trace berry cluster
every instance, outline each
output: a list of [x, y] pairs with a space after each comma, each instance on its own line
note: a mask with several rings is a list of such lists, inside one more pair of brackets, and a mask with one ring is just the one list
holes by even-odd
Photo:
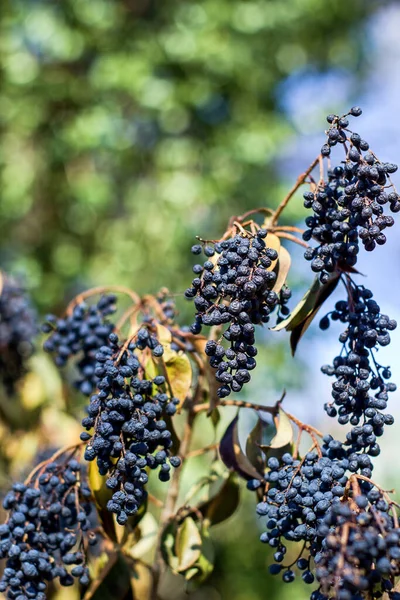
[[75, 305], [71, 313], [64, 318], [58, 318], [53, 315], [48, 315], [42, 329], [44, 333], [52, 333], [43, 345], [44, 350], [54, 355], [55, 364], [59, 367], [64, 367], [72, 357], [78, 357], [75, 366], [78, 370], [79, 376], [75, 383], [78, 390], [88, 397], [95, 389], [99, 378], [95, 374], [95, 356], [100, 347], [108, 343], [108, 338], [115, 326], [106, 318], [116, 311], [116, 297], [112, 295], [103, 295], [95, 305], [90, 306], [83, 302]]
[[[363, 491], [353, 495], [349, 502], [336, 503], [324, 518], [320, 528], [320, 534], [325, 536], [322, 552], [315, 556], [316, 576], [320, 584], [320, 590], [312, 595], [312, 600], [327, 600], [333, 594], [339, 600], [351, 600], [362, 597], [379, 598], [384, 592], [391, 593], [394, 586], [394, 578], [400, 574], [400, 531], [393, 517], [395, 507], [387, 501], [380, 490], [368, 483], [362, 481]], [[390, 594], [390, 598], [396, 597]]]
[[[192, 252], [197, 255], [204, 251], [206, 259], [203, 265], [197, 264], [192, 268], [196, 276], [185, 293], [186, 298], [193, 299], [197, 310], [195, 323], [191, 327], [192, 333], [197, 334], [201, 332], [203, 325], [210, 326], [228, 325], [222, 336], [231, 344], [227, 350], [222, 344], [212, 340], [208, 341], [205, 350], [211, 366], [216, 369], [216, 379], [221, 384], [217, 394], [222, 398], [228, 396], [232, 391], [239, 392], [250, 379], [250, 371], [256, 367], [255, 324], [268, 323], [271, 313], [279, 305], [280, 297], [273, 289], [276, 279], [276, 274], [273, 270], [273, 263], [278, 257], [277, 251], [269, 247], [264, 240], [267, 236], [266, 230], [260, 229], [255, 236], [246, 232], [238, 234], [230, 239], [203, 246], [199, 245], [192, 246]], [[287, 289], [281, 299], [283, 303], [288, 301], [289, 295]]]
[[[383, 231], [394, 224], [393, 216], [384, 214], [384, 206], [388, 205], [393, 213], [400, 212], [400, 197], [394, 190], [388, 191], [391, 186], [390, 175], [397, 170], [397, 165], [380, 162], [364, 140], [356, 133], [351, 133], [348, 129], [349, 122], [347, 118], [330, 115], [326, 118], [330, 125], [327, 134], [327, 142], [321, 150], [322, 156], [329, 156], [333, 145], [342, 144], [346, 154], [342, 165], [329, 169], [327, 181], [320, 182], [315, 191], [305, 192], [304, 197], [304, 207], [313, 209], [313, 216], [307, 217], [306, 222], [307, 228], [302, 237], [307, 241], [313, 239], [318, 242], [319, 246], [307, 248], [305, 258], [311, 261], [311, 269], [320, 275], [321, 282], [326, 282], [335, 270], [352, 268], [356, 264], [360, 239], [367, 251], [372, 251], [377, 245], [382, 245], [387, 241]], [[353, 108], [349, 113], [354, 116], [359, 116], [362, 111], [358, 108]]]
[[[383, 425], [393, 424], [393, 418], [390, 414], [382, 415], [381, 411], [387, 409], [388, 393], [396, 390], [396, 385], [387, 381], [391, 375], [389, 368], [378, 365], [374, 354], [379, 346], [387, 346], [390, 342], [390, 332], [396, 328], [396, 321], [381, 313], [371, 291], [363, 286], [356, 286], [348, 277], [348, 300], [336, 302], [335, 310], [321, 320], [320, 327], [325, 330], [331, 321], [339, 321], [347, 326], [338, 339], [343, 344], [341, 354], [335, 358], [332, 365], [323, 365], [322, 372], [335, 378], [332, 388], [333, 403], [326, 404], [325, 409], [330, 416], [339, 415], [338, 419], [341, 424], [351, 423], [355, 427], [348, 436], [348, 440], [357, 450], [364, 449], [375, 457], [379, 452], [379, 446], [376, 442], [376, 438], [383, 434]], [[363, 423], [359, 426], [361, 419]]]
[[[344, 495], [349, 474], [359, 472], [365, 477], [370, 477], [372, 469], [370, 458], [365, 454], [357, 454], [346, 449], [343, 444], [330, 436], [326, 436], [320, 454], [315, 450], [308, 452], [302, 460], [295, 459], [288, 452], [279, 460], [272, 456], [268, 461], [268, 470], [265, 475], [266, 491], [263, 501], [257, 505], [257, 514], [267, 518], [267, 531], [261, 534], [260, 540], [275, 549], [274, 557], [275, 563], [269, 568], [272, 574], [282, 573], [283, 581], [288, 582], [293, 581], [295, 574], [291, 567], [282, 565], [286, 552], [286, 541], [304, 542], [303, 552], [308, 549], [309, 558], [299, 557], [298, 568], [303, 571], [302, 578], [307, 583], [311, 583], [315, 580], [310, 570], [310, 557], [316, 555], [321, 550], [324, 538], [319, 528], [325, 517]], [[249, 487], [255, 489], [252, 481]]]
[[0, 274], [0, 376], [7, 393], [13, 394], [16, 382], [26, 373], [26, 362], [32, 354], [34, 349], [33, 342], [37, 333], [36, 316], [24, 289], [12, 279], [4, 274]]
[[89, 517], [92, 507], [91, 492], [81, 470], [78, 460], [71, 458], [67, 460], [59, 459], [54, 462], [47, 462], [28, 483], [15, 483], [4, 499], [3, 506], [8, 513], [7, 522], [0, 526], [0, 558], [6, 558], [7, 562], [0, 583], [0, 592], [6, 592], [6, 598], [18, 600], [26, 599], [45, 600], [47, 583], [56, 579], [64, 586], [72, 585], [77, 578], [82, 585], [89, 585], [89, 575], [86, 563], [86, 552], [88, 545], [94, 545], [97, 540], [91, 528]]
[[96, 459], [100, 474], [109, 476], [105, 485], [114, 492], [107, 506], [108, 510], [116, 514], [118, 523], [124, 526], [129, 516], [135, 514], [146, 498], [145, 486], [148, 480], [147, 468], [154, 469], [159, 468], [159, 480], [169, 481], [171, 465], [175, 467], [180, 466], [180, 458], [170, 455], [172, 440], [166, 419], [175, 414], [178, 401], [167, 394], [165, 377], [161, 375], [146, 377], [147, 364], [150, 372], [155, 363], [150, 358], [163, 356], [163, 348], [155, 336], [150, 333], [147, 327], [142, 326], [133, 340], [122, 347], [115, 332], [110, 334], [107, 345], [101, 347], [95, 357], [96, 361], [94, 373], [98, 380], [98, 392], [91, 396], [87, 417], [81, 421], [86, 430], [94, 429], [93, 438], [87, 431], [81, 434], [82, 441], [89, 441], [85, 451], [85, 458], [89, 461]]

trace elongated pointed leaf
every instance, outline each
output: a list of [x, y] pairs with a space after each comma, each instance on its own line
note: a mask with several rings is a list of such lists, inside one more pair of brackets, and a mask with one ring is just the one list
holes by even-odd
[[189, 358], [182, 352], [173, 354], [165, 363], [166, 370], [170, 386], [171, 386], [173, 395], [180, 400], [180, 405], [184, 402], [190, 390], [192, 382], [192, 367]]
[[202, 547], [201, 553], [195, 564], [185, 574], [185, 578], [187, 582], [187, 592], [195, 591], [211, 574], [214, 568], [215, 552], [213, 544], [210, 537], [209, 529], [203, 526], [201, 531]]
[[209, 364], [208, 358], [205, 354], [205, 346], [207, 342], [207, 339], [194, 339], [193, 342], [197, 352], [202, 356], [204, 366], [204, 370], [208, 388], [208, 392], [209, 408], [207, 413], [208, 417], [219, 404], [219, 398], [217, 393], [219, 385], [215, 377], [215, 371]]
[[228, 468], [232, 469], [247, 480], [256, 478], [257, 480], [259, 477], [259, 473], [243, 452], [240, 446], [238, 432], [238, 414], [230, 424], [226, 430], [221, 440], [219, 448], [221, 459]]
[[246, 448], [245, 453], [247, 457], [251, 463], [253, 465], [260, 475], [263, 475], [265, 468], [263, 452], [262, 453], [261, 447], [263, 440], [263, 432], [265, 425], [263, 421], [259, 417], [256, 424], [248, 436], [246, 442]]
[[235, 472], [229, 474], [218, 493], [207, 501], [200, 504], [197, 508], [210, 525], [216, 525], [226, 520], [233, 515], [239, 506], [240, 498], [240, 488], [237, 475]]
[[88, 470], [89, 485], [92, 491], [100, 523], [105, 533], [113, 542], [117, 542], [116, 524], [112, 513], [109, 512], [106, 508], [107, 503], [111, 498], [113, 492], [105, 486], [107, 477], [100, 475], [96, 462], [93, 461], [89, 463]]
[[153, 576], [151, 568], [147, 564], [137, 559], [132, 565], [131, 578], [131, 585], [133, 600], [152, 600], [152, 592]]
[[313, 311], [322, 285], [320, 282], [318, 277], [316, 277], [311, 286], [304, 295], [303, 297], [292, 311], [288, 317], [270, 330], [275, 331], [279, 331], [285, 329], [288, 331], [292, 331], [296, 327], [303, 322], [306, 317]]
[[109, 556], [108, 560], [94, 581], [92, 581], [82, 600], [113, 600], [116, 598], [125, 598], [130, 590], [130, 569], [121, 553], [115, 552]]
[[175, 541], [175, 553], [178, 559], [177, 572], [184, 572], [195, 564], [201, 554], [202, 540], [198, 529], [194, 520], [190, 516], [185, 518], [182, 524], [178, 528]]
[[286, 447], [292, 443], [293, 439], [293, 429], [292, 424], [285, 412], [281, 409], [279, 409], [278, 417], [277, 422], [277, 430], [275, 435], [271, 440], [270, 444], [266, 445], [261, 445], [260, 448], [266, 453], [267, 457], [272, 449], [280, 449]]
[[320, 308], [326, 300], [334, 291], [338, 283], [340, 276], [338, 273], [334, 273], [326, 284], [320, 282], [317, 276], [312, 285], [290, 315], [271, 330], [276, 331], [284, 329], [292, 332], [291, 339], [291, 345], [292, 353], [294, 354], [299, 341], [306, 331]]
[[269, 232], [265, 240], [265, 242], [268, 248], [271, 248], [276, 250], [278, 254], [278, 258], [274, 261], [272, 261], [272, 263], [268, 270], [273, 271], [278, 263], [279, 257], [281, 250], [281, 243], [279, 237], [274, 234], [270, 232]]
[[171, 521], [164, 529], [161, 535], [161, 540], [160, 547], [162, 556], [165, 563], [169, 566], [172, 571], [177, 572], [178, 562], [178, 558], [175, 554], [175, 541], [177, 530], [177, 525], [175, 521]]
[[273, 290], [277, 293], [279, 293], [284, 285], [287, 279], [291, 264], [291, 257], [287, 249], [283, 246], [281, 246], [279, 252], [279, 257], [278, 262], [276, 267], [277, 271], [277, 278], [274, 285]]
[[139, 526], [135, 530], [136, 536], [130, 536], [126, 541], [122, 550], [134, 559], [138, 559], [142, 557], [151, 550], [155, 543], [157, 538], [158, 527], [157, 522], [154, 517], [150, 512], [146, 512]]

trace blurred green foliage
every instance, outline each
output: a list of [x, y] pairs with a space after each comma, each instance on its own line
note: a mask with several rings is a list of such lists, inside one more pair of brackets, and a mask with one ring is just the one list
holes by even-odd
[[26, 273], [42, 308], [62, 303], [66, 295], [94, 283], [124, 283], [144, 292], [166, 285], [174, 292], [182, 292], [188, 279], [184, 270], [190, 260], [186, 252], [195, 234], [216, 236], [221, 233], [229, 216], [259, 205], [276, 204], [278, 196], [274, 157], [292, 131], [286, 116], [279, 111], [279, 85], [291, 72], [310, 67], [338, 67], [356, 71], [362, 65], [362, 23], [376, 4], [363, 0], [322, 2], [318, 0], [255, 1], [223, 0], [152, 2], [145, 0], [77, 0], [45, 1], [14, 0], [3, 4], [0, 28], [3, 75], [0, 99], [1, 138], [0, 151], [2, 193], [0, 210], [2, 262]]
[[[331, 0], [220, 0], [153, 2], [146, 0], [10, 0], [1, 4], [0, 51], [3, 68], [0, 92], [0, 164], [1, 168], [0, 255], [2, 267], [25, 274], [39, 306], [44, 310], [64, 308], [66, 298], [91, 285], [122, 283], [143, 293], [167, 285], [172, 292], [182, 292], [190, 278], [191, 257], [188, 250], [196, 234], [213, 238], [221, 235], [230, 216], [258, 206], [277, 204], [283, 187], [276, 173], [276, 155], [294, 133], [288, 117], [281, 109], [280, 85], [292, 72], [309, 69], [343, 68], [355, 73], [362, 72], [365, 51], [363, 25], [379, 3], [367, 0]], [[307, 598], [307, 589], [283, 586], [266, 573], [266, 553], [257, 541], [257, 529], [249, 497], [237, 516], [217, 530], [217, 566], [207, 591], [195, 597], [240, 600]], [[3, 467], [8, 470], [11, 457], [23, 460], [36, 454], [39, 437], [34, 431], [22, 438], [3, 436], [10, 448]], [[52, 404], [43, 414], [46, 444], [61, 444], [58, 407]], [[270, 367], [253, 388], [265, 394], [271, 370], [279, 381], [285, 357], [276, 343]], [[62, 404], [61, 383], [36, 395]], [[32, 402], [32, 380], [22, 401], [20, 415]], [[66, 414], [68, 435], [75, 436], [81, 428]], [[292, 385], [301, 380], [301, 373], [292, 372]]]

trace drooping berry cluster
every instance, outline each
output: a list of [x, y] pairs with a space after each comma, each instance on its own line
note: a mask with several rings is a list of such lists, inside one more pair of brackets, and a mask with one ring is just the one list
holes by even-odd
[[[384, 214], [384, 206], [388, 205], [393, 213], [400, 212], [400, 197], [394, 189], [390, 191], [390, 175], [397, 170], [397, 166], [391, 163], [382, 163], [369, 149], [369, 145], [359, 135], [348, 130], [349, 121], [346, 116], [342, 117], [330, 115], [326, 118], [330, 125], [327, 135], [327, 143], [322, 147], [321, 154], [325, 157], [330, 155], [332, 146], [342, 144], [345, 150], [345, 159], [342, 164], [329, 170], [327, 181], [320, 182], [315, 190], [304, 193], [304, 207], [313, 209], [313, 216], [307, 217], [306, 222], [307, 228], [302, 237], [307, 241], [315, 239], [319, 246], [307, 248], [305, 258], [311, 261], [311, 269], [320, 275], [321, 282], [326, 282], [335, 270], [355, 266], [359, 249], [359, 240], [361, 240], [366, 250], [371, 251], [378, 245], [384, 245], [386, 237], [383, 231], [394, 224], [393, 216]], [[362, 111], [356, 107], [348, 113], [358, 117]]]
[[351, 500], [333, 505], [330, 511], [326, 514], [320, 527], [320, 533], [325, 535], [322, 551], [315, 557], [316, 569], [316, 577], [320, 584], [320, 589], [311, 596], [312, 600], [328, 600], [332, 595], [339, 600], [352, 600], [363, 597], [374, 598], [382, 597], [382, 593], [387, 592], [390, 598], [396, 598], [396, 595], [392, 595], [395, 579], [400, 573], [400, 530], [397, 524], [396, 508], [384, 497], [382, 492], [372, 485], [363, 481], [361, 483], [363, 490], [351, 495]]
[[377, 349], [390, 343], [390, 332], [396, 328], [396, 321], [381, 313], [371, 291], [363, 286], [356, 286], [348, 277], [348, 300], [336, 302], [335, 310], [321, 320], [320, 325], [323, 329], [329, 326], [330, 320], [339, 321], [347, 326], [338, 339], [343, 344], [341, 354], [335, 358], [332, 365], [323, 365], [322, 372], [335, 378], [332, 388], [333, 403], [326, 404], [325, 409], [330, 416], [339, 415], [338, 420], [342, 424], [349, 422], [355, 426], [348, 436], [348, 441], [357, 449], [364, 449], [375, 457], [379, 452], [379, 446], [376, 442], [376, 438], [383, 434], [383, 426], [393, 424], [393, 416], [380, 413], [387, 408], [388, 393], [396, 390], [396, 385], [387, 381], [391, 375], [389, 368], [378, 365], [375, 356]]
[[[256, 367], [255, 325], [268, 322], [271, 314], [278, 304], [280, 299], [279, 295], [273, 290], [277, 275], [273, 270], [273, 262], [277, 260], [278, 254], [276, 250], [268, 247], [267, 231], [261, 228], [255, 236], [246, 232], [238, 234], [230, 239], [203, 246], [199, 245], [192, 246], [192, 252], [197, 255], [203, 251], [207, 259], [204, 263], [195, 265], [192, 269], [196, 275], [191, 287], [186, 290], [185, 295], [188, 299], [193, 299], [197, 310], [195, 323], [191, 327], [192, 333], [197, 334], [201, 332], [203, 325], [208, 326], [228, 325], [222, 336], [231, 344], [227, 350], [222, 344], [212, 340], [208, 341], [205, 350], [211, 366], [216, 369], [216, 379], [221, 384], [217, 394], [222, 398], [228, 396], [232, 391], [239, 392], [250, 379], [250, 371]], [[287, 290], [281, 301], [286, 302], [289, 296]]]
[[26, 362], [34, 352], [34, 339], [38, 331], [35, 312], [25, 291], [16, 281], [3, 273], [0, 277], [0, 377], [7, 393], [12, 394], [15, 389], [15, 383], [26, 373]]
[[79, 375], [75, 382], [76, 387], [83, 394], [88, 396], [95, 390], [98, 378], [95, 374], [95, 356], [100, 347], [107, 344], [109, 335], [114, 329], [114, 325], [107, 317], [116, 311], [116, 297], [112, 295], [103, 295], [96, 304], [91, 306], [82, 301], [74, 307], [71, 313], [64, 318], [58, 318], [53, 315], [48, 315], [42, 329], [46, 333], [52, 333], [44, 343], [43, 348], [54, 356], [55, 363], [59, 367], [65, 367], [71, 358], [76, 358], [75, 365]]
[[0, 526], [0, 558], [6, 558], [6, 564], [0, 583], [0, 592], [6, 592], [6, 598], [45, 600], [47, 583], [56, 579], [64, 586], [72, 585], [77, 578], [82, 585], [89, 584], [89, 573], [86, 563], [86, 552], [88, 545], [94, 545], [97, 541], [89, 518], [92, 508], [91, 493], [78, 461], [74, 459], [57, 458], [57, 461], [45, 464], [28, 483], [15, 483], [4, 499], [3, 506], [8, 513], [7, 522]]
[[[311, 583], [315, 580], [310, 570], [310, 557], [315, 556], [321, 549], [325, 535], [319, 531], [319, 527], [326, 515], [343, 497], [350, 474], [359, 472], [365, 477], [370, 477], [372, 469], [371, 460], [366, 454], [356, 454], [345, 448], [342, 443], [326, 435], [320, 454], [315, 450], [308, 452], [302, 460], [293, 458], [288, 452], [279, 460], [272, 456], [268, 461], [268, 470], [265, 475], [266, 491], [263, 501], [257, 505], [257, 514], [266, 518], [267, 531], [261, 534], [260, 540], [275, 549], [274, 558], [275, 562], [270, 568], [272, 574], [282, 573], [283, 581], [292, 582], [296, 575], [290, 566], [283, 566], [287, 541], [303, 542], [304, 546], [302, 553], [306, 552], [309, 558], [299, 557], [298, 568], [303, 571], [302, 578], [307, 583]], [[254, 489], [254, 484], [250, 483], [250, 488]]]
[[116, 514], [118, 523], [124, 526], [129, 516], [135, 514], [147, 495], [145, 488], [148, 479], [147, 468], [154, 469], [159, 468], [159, 480], [169, 481], [171, 465], [175, 467], [180, 466], [180, 458], [171, 455], [172, 438], [166, 419], [174, 414], [179, 400], [171, 397], [166, 391], [165, 377], [161, 375], [146, 376], [146, 369], [152, 370], [154, 363], [150, 357], [159, 358], [163, 353], [163, 347], [147, 327], [143, 326], [132, 341], [126, 346], [121, 346], [115, 333], [110, 334], [108, 344], [100, 348], [96, 355], [95, 375], [98, 379], [98, 392], [91, 396], [88, 412], [89, 416], [83, 419], [82, 423], [86, 430], [94, 429], [93, 437], [84, 431], [81, 436], [84, 441], [89, 440], [85, 453], [86, 460], [96, 460], [100, 474], [109, 476], [105, 485], [114, 492], [107, 506], [108, 510]]

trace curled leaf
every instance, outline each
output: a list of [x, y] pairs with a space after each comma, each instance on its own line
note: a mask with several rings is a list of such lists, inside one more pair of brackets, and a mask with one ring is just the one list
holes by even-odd
[[89, 463], [88, 470], [88, 477], [91, 490], [94, 498], [99, 520], [102, 527], [107, 536], [114, 542], [117, 542], [116, 523], [112, 514], [106, 508], [107, 503], [111, 498], [113, 492], [106, 487], [107, 476], [100, 475], [97, 465], [94, 461]]
[[265, 469], [263, 451], [262, 453], [261, 447], [263, 440], [263, 433], [265, 428], [265, 424], [259, 417], [256, 424], [248, 436], [246, 442], [246, 446], [245, 453], [247, 457], [259, 473], [261, 475], [263, 474]]
[[292, 424], [285, 412], [280, 408], [279, 411], [276, 423], [276, 434], [268, 445], [260, 445], [261, 449], [267, 456], [271, 454], [271, 450], [277, 450], [286, 448], [292, 444], [293, 440], [293, 429]]
[[217, 395], [218, 387], [218, 382], [216, 381], [214, 369], [209, 365], [209, 362], [205, 353], [205, 346], [207, 342], [207, 339], [194, 339], [193, 343], [197, 352], [202, 356], [203, 360], [205, 377], [206, 379], [207, 389], [205, 390], [208, 396], [209, 403], [208, 416], [212, 414], [213, 410], [218, 406], [219, 402], [218, 393]]
[[231, 472], [225, 480], [217, 494], [212, 497], [207, 501], [202, 503], [197, 507], [207, 521], [212, 525], [218, 524], [226, 520], [234, 514], [239, 505], [240, 497], [240, 489], [238, 479], [236, 473]]
[[279, 237], [272, 233], [273, 232], [268, 232], [268, 234], [265, 241], [268, 248], [270, 248], [276, 250], [278, 254], [278, 258], [274, 261], [272, 261], [272, 263], [268, 270], [273, 271], [278, 263], [281, 250], [281, 243]]
[[277, 271], [277, 277], [273, 288], [272, 288], [274, 292], [279, 293], [284, 285], [287, 279], [291, 264], [291, 258], [289, 253], [287, 249], [283, 246], [281, 246], [279, 252], [279, 257], [278, 262], [276, 267]]
[[291, 337], [291, 343], [292, 353], [294, 354], [299, 341], [306, 331], [320, 308], [326, 300], [334, 291], [338, 283], [340, 277], [340, 273], [334, 273], [326, 284], [322, 284], [317, 276], [312, 285], [288, 317], [271, 329], [274, 331], [285, 329], [292, 332]]
[[187, 586], [187, 592], [191, 592], [198, 588], [211, 574], [214, 568], [215, 554], [214, 547], [211, 540], [208, 527], [203, 526], [201, 532], [201, 538], [202, 542], [201, 553], [197, 561], [185, 574], [185, 578], [188, 583]]
[[153, 576], [151, 568], [147, 564], [137, 559], [132, 565], [131, 582], [131, 587], [133, 600], [152, 600], [152, 592]]
[[219, 450], [221, 458], [225, 465], [236, 472], [245, 479], [259, 479], [259, 474], [257, 470], [243, 452], [240, 446], [238, 432], [238, 414], [230, 424], [226, 430], [220, 442]]

